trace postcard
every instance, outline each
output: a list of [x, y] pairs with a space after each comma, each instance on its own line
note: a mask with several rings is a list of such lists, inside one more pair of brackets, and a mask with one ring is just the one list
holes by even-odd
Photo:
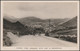
[[2, 1], [1, 4], [1, 49], [4, 50], [79, 50], [79, 2], [77, 1]]

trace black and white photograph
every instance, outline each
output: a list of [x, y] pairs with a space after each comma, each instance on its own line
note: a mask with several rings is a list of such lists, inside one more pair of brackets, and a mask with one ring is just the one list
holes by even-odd
[[52, 48], [57, 47], [59, 48], [64, 47], [68, 48], [66, 47], [76, 47], [71, 49], [79, 48], [78, 47], [78, 42], [79, 44], [78, 40], [79, 36], [78, 31], [78, 25], [79, 17], [78, 13], [79, 15], [78, 10], [79, 12], [78, 7], [78, 2], [60, 2], [62, 1], [58, 2], [54, 2], [56, 1], [51, 2], [47, 1], [49, 2], [45, 1], [33, 1], [29, 2], [29, 1], [24, 2], [16, 1], [13, 2], [13, 1], [8, 2], [7, 0], [6, 2], [2, 2], [2, 11], [1, 9], [2, 13], [2, 47], [44, 47], [48, 48], [48, 47]]

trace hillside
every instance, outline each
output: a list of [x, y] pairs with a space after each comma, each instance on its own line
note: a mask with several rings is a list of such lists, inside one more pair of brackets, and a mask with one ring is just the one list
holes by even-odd
[[13, 23], [14, 22], [11, 22], [5, 19], [3, 19], [3, 28], [7, 30], [5, 31], [17, 32], [19, 32], [23, 34], [23, 32], [27, 31], [26, 30], [25, 26], [18, 21]]
[[66, 22], [65, 22], [59, 26], [69, 27], [76, 26], [77, 26], [77, 16], [75, 17], [70, 20]]
[[29, 25], [34, 24], [38, 22], [42, 22], [45, 21], [39, 18], [33, 17], [24, 17], [26, 18], [22, 18], [19, 20], [22, 24], [26, 25], [27, 23]]
[[54, 31], [52, 31], [50, 36], [56, 37], [60, 39], [67, 40], [67, 41], [76, 42], [77, 44], [77, 17], [75, 17], [69, 20], [70, 21], [64, 22], [64, 23], [57, 26]]
[[3, 19], [3, 28], [7, 29], [12, 28], [13, 25], [12, 22], [9, 21], [5, 19]]
[[70, 19], [64, 18], [66, 19], [42, 19], [35, 17], [24, 17], [26, 18], [22, 18], [18, 21], [25, 25], [30, 25], [28, 26], [32, 25], [31, 26], [35, 24], [39, 24], [43, 26], [43, 27], [48, 25], [49, 24], [49, 20], [50, 20], [50, 24], [57, 26], [59, 23], [64, 22]]
[[19, 20], [13, 16], [4, 15], [3, 18], [11, 22], [15, 22]]

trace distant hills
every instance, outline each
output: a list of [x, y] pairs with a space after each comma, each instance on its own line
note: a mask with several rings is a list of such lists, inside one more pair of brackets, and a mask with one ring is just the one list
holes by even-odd
[[45, 26], [45, 25], [49, 24], [49, 20], [50, 20], [50, 23], [56, 26], [57, 25], [60, 23], [64, 22], [70, 19], [68, 18], [60, 19], [41, 19], [33, 16], [22, 18], [16, 18], [12, 16], [9, 16], [5, 15], [4, 18], [5, 19], [11, 22], [15, 22], [19, 21], [21, 23], [26, 26], [29, 25], [40, 24]]
[[54, 31], [52, 32], [59, 34], [68, 35], [66, 34], [71, 35], [77, 35], [77, 16], [71, 19], [66, 22], [64, 22], [64, 23], [57, 26], [56, 27]]
[[58, 25], [56, 28], [57, 29], [62, 29], [65, 28], [63, 29], [68, 28], [66, 29], [71, 28], [76, 28], [77, 30], [77, 16], [63, 23]]
[[44, 26], [48, 25], [49, 24], [49, 20], [50, 20], [50, 22], [51, 24], [56, 26], [57, 25], [62, 22], [64, 22], [70, 19], [67, 18], [63, 19], [43, 19], [42, 19], [34, 17], [26, 17], [21, 19], [18, 21], [25, 25], [29, 25], [40, 24]]
[[[32, 16], [19, 19], [18, 19], [14, 17], [13, 18], [9, 16], [4, 16], [3, 19], [3, 28], [7, 30], [17, 31], [22, 32], [24, 32], [28, 31], [28, 26], [40, 25], [44, 28], [48, 27], [49, 25], [49, 20], [50, 20], [50, 24], [53, 25], [57, 26], [59, 23], [64, 22], [70, 19], [65, 18], [65, 19], [42, 19], [35, 17]], [[27, 30], [26, 28], [27, 26]]]
[[59, 26], [69, 27], [76, 26], [77, 28], [77, 16], [73, 18], [66, 22], [65, 22]]
[[[43, 30], [46, 31], [46, 29], [44, 29], [48, 27], [49, 28], [48, 26], [49, 26], [49, 23], [52, 27], [51, 28], [52, 31], [49, 33], [50, 35], [48, 36], [57, 37], [58, 39], [59, 37], [63, 39], [65, 39], [69, 41], [74, 41], [74, 42], [77, 42], [77, 38], [76, 37], [77, 37], [77, 16], [71, 19], [68, 18], [64, 18], [64, 19], [40, 19], [41, 18], [33, 17], [32, 15], [31, 17], [25, 17], [25, 18], [21, 18], [21, 19], [14, 18], [14, 17], [12, 18], [12, 16], [10, 17], [10, 16], [4, 16], [4, 18], [3, 18], [3, 32], [4, 33], [3, 36], [4, 36], [4, 39], [7, 39], [7, 38], [5, 38], [5, 37], [8, 37], [6, 35], [7, 32], [9, 32], [9, 31], [15, 34], [18, 34], [16, 32], [19, 32], [20, 35], [28, 35], [28, 34], [33, 34], [34, 32], [37, 32], [37, 31], [34, 31], [35, 29], [37, 30], [39, 30], [38, 33], [40, 30]], [[39, 25], [40, 26], [41, 25], [42, 28], [40, 30], [35, 28], [32, 28], [31, 26], [37, 25], [38, 26]], [[61, 37], [60, 35], [63, 35], [64, 37]], [[43, 32], [45, 34], [45, 32]], [[65, 35], [67, 35], [66, 37]], [[7, 40], [6, 42], [8, 42]], [[56, 26], [54, 27], [54, 26]], [[37, 34], [35, 33], [35, 34]], [[54, 35], [56, 35], [54, 36]], [[57, 35], [59, 35], [57, 36]], [[68, 36], [68, 35], [70, 35]], [[74, 35], [76, 35], [74, 36]], [[5, 41], [4, 42], [5, 43]], [[72, 38], [73, 37], [73, 38]]]
[[[71, 19], [68, 18], [60, 19], [42, 19], [31, 16], [32, 17], [27, 17], [19, 19], [11, 18], [7, 16], [5, 17], [4, 15], [3, 24], [4, 29], [8, 29], [12, 30], [10, 29], [20, 31], [25, 31], [26, 30], [27, 31], [26, 27], [30, 26], [39, 25], [40, 25], [44, 28], [48, 27], [49, 25], [49, 20], [50, 20], [50, 23], [51, 25], [56, 27], [56, 29], [59, 29], [64, 27], [68, 27], [72, 26], [70, 27], [75, 26], [76, 28], [77, 24], [77, 17], [75, 17]], [[53, 28], [53, 27], [52, 26], [52, 28]]]
[[24, 17], [26, 18], [22, 18], [18, 21], [25, 25], [29, 25], [36, 24], [38, 22], [43, 22], [45, 21], [39, 18], [33, 17]]

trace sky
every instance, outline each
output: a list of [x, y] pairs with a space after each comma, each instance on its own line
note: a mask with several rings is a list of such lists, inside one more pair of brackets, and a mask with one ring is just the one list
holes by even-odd
[[36, 17], [43, 19], [54, 18], [71, 18], [77, 16], [78, 13], [77, 12], [78, 7], [76, 2], [3, 2], [2, 9], [3, 7], [3, 15], [14, 16], [16, 18], [21, 18], [33, 16]]

